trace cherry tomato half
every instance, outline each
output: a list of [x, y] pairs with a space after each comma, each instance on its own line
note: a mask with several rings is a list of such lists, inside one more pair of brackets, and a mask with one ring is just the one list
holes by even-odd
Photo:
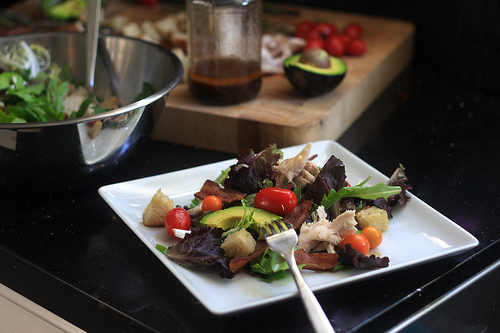
[[368, 226], [363, 229], [362, 228], [361, 234], [367, 238], [369, 242], [370, 246], [370, 250], [377, 247], [381, 244], [382, 240], [382, 232], [376, 227], [372, 226]]
[[346, 49], [346, 45], [343, 39], [338, 35], [332, 35], [327, 38], [327, 39], [325, 43], [325, 50], [331, 55], [335, 57], [340, 57], [344, 54]]
[[352, 247], [361, 253], [365, 255], [367, 255], [370, 248], [370, 244], [368, 240], [364, 235], [355, 233], [356, 234], [350, 234], [346, 236], [345, 237], [341, 244], [341, 247], [344, 248], [346, 244], [351, 244]]
[[322, 37], [326, 39], [327, 37], [331, 35], [335, 35], [337, 33], [337, 29], [335, 25], [331, 23], [327, 22], [321, 22], [316, 25], [314, 29], [315, 31], [319, 32], [319, 33]]
[[313, 31], [316, 25], [313, 21], [309, 21], [305, 20], [307, 21], [302, 21], [297, 24], [295, 28], [294, 36], [306, 39], [307, 35], [312, 31]]
[[176, 207], [167, 212], [164, 222], [167, 233], [172, 237], [177, 238], [172, 230], [172, 229], [176, 229], [189, 230], [191, 226], [191, 218], [189, 214], [184, 208]]
[[352, 56], [359, 56], [364, 54], [366, 50], [366, 45], [364, 41], [360, 39], [354, 39], [346, 45], [346, 53]]
[[268, 211], [277, 215], [283, 215], [293, 210], [297, 203], [297, 198], [294, 192], [289, 190], [280, 188], [272, 187], [268, 187], [259, 191], [256, 195], [254, 199], [254, 203], [255, 207]]
[[362, 26], [357, 23], [351, 23], [346, 26], [343, 31], [343, 34], [352, 37], [353, 39], [357, 39], [362, 38], [363, 34], [363, 30]]
[[222, 209], [222, 202], [220, 198], [214, 195], [208, 195], [210, 196], [205, 197], [202, 202], [202, 211], [217, 211]]

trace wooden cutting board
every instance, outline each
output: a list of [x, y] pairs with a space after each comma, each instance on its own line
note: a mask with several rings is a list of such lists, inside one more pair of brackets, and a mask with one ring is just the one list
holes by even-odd
[[324, 139], [335, 140], [347, 129], [410, 62], [413, 54], [414, 34], [415, 26], [407, 21], [328, 10], [286, 5], [277, 5], [281, 12], [264, 14], [264, 20], [267, 24], [286, 27], [292, 31], [297, 22], [305, 19], [333, 22], [339, 29], [351, 22], [358, 22], [363, 26], [365, 33], [363, 38], [367, 45], [367, 52], [361, 57], [343, 57], [348, 67], [347, 74], [342, 83], [333, 91], [324, 95], [312, 98], [303, 96], [294, 89], [283, 74], [279, 74], [265, 77], [258, 97], [251, 101], [231, 106], [208, 106], [194, 99], [185, 83], [179, 84], [169, 95], [166, 106], [157, 122], [152, 135], [153, 139], [233, 153], [237, 153], [245, 148], [262, 149], [273, 143], [283, 147]]

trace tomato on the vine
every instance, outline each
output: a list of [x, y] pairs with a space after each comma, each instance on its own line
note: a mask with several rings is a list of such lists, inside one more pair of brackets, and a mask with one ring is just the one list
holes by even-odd
[[338, 35], [332, 35], [327, 38], [327, 39], [325, 43], [325, 49], [329, 54], [333, 56], [338, 57], [342, 56], [345, 52], [346, 48], [346, 46], [343, 39]]
[[367, 238], [369, 242], [371, 250], [372, 249], [377, 247], [381, 244], [382, 240], [382, 233], [377, 227], [373, 226], [368, 226], [364, 228], [363, 228], [361, 232], [361, 234]]
[[174, 233], [172, 229], [190, 230], [191, 224], [191, 218], [189, 214], [184, 208], [176, 207], [167, 212], [164, 221], [165, 228], [168, 234], [173, 237], [177, 238]]
[[277, 215], [283, 215], [293, 210], [297, 204], [297, 198], [294, 192], [290, 190], [274, 187], [268, 187], [259, 191], [256, 195], [254, 199], [254, 203], [255, 207], [268, 211]]
[[316, 25], [313, 21], [309, 21], [305, 20], [307, 21], [302, 21], [297, 24], [295, 28], [294, 36], [302, 38], [307, 39], [307, 35], [312, 31], [313, 31]]
[[222, 202], [220, 198], [214, 195], [208, 195], [210, 196], [205, 197], [202, 202], [202, 211], [217, 211], [222, 209]]
[[354, 39], [358, 39], [362, 38], [363, 34], [363, 29], [361, 25], [357, 23], [351, 23], [346, 26], [343, 31], [343, 34], [349, 36]]
[[364, 54], [366, 50], [366, 45], [364, 41], [360, 39], [354, 39], [346, 45], [346, 53], [352, 56], [359, 56]]
[[351, 244], [352, 247], [356, 250], [365, 255], [367, 255], [370, 248], [370, 244], [368, 239], [363, 235], [362, 234], [354, 233], [355, 234], [350, 234], [346, 236], [345, 237], [341, 244], [341, 247], [344, 248], [346, 244]]

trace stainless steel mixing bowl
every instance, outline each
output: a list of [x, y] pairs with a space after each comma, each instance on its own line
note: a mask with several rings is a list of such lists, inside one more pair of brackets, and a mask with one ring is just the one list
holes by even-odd
[[[119, 36], [100, 36], [99, 41], [95, 78], [95, 93], [100, 99], [114, 95], [118, 96], [122, 107], [97, 115], [60, 121], [17, 124], [0, 124], [0, 186], [14, 183], [21, 185], [52, 186], [75, 187], [85, 184], [109, 171], [123, 160], [139, 142], [148, 137], [153, 127], [157, 113], [163, 109], [168, 94], [181, 80], [183, 69], [179, 59], [170, 51], [158, 45], [135, 39]], [[69, 32], [52, 32], [4, 37], [0, 38], [0, 48], [13, 43], [24, 41], [29, 44], [40, 44], [50, 51], [53, 62], [61, 65], [65, 62], [70, 66], [77, 82], [85, 82], [86, 61], [85, 56], [85, 34]], [[141, 91], [144, 81], [153, 86], [153, 94], [136, 102], [132, 102]]]

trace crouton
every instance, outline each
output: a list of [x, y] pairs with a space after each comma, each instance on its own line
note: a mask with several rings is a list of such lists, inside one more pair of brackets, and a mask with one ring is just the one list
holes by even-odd
[[174, 202], [167, 196], [162, 193], [160, 188], [158, 189], [145, 209], [143, 213], [143, 222], [145, 226], [152, 227], [160, 227], [164, 226], [164, 219], [168, 211], [174, 208]]
[[95, 122], [89, 130], [88, 132], [88, 136], [92, 139], [95, 139], [100, 133], [102, 129], [103, 124], [101, 120], [99, 120]]
[[245, 257], [249, 255], [254, 252], [256, 244], [255, 240], [249, 232], [244, 229], [242, 229], [230, 235], [228, 235], [220, 247], [225, 251], [225, 256], [230, 258]]
[[374, 206], [370, 206], [364, 208], [356, 213], [356, 221], [357, 219], [359, 229], [362, 229], [368, 226], [373, 226], [378, 228], [382, 232], [389, 228], [389, 221], [387, 212], [384, 210]]

